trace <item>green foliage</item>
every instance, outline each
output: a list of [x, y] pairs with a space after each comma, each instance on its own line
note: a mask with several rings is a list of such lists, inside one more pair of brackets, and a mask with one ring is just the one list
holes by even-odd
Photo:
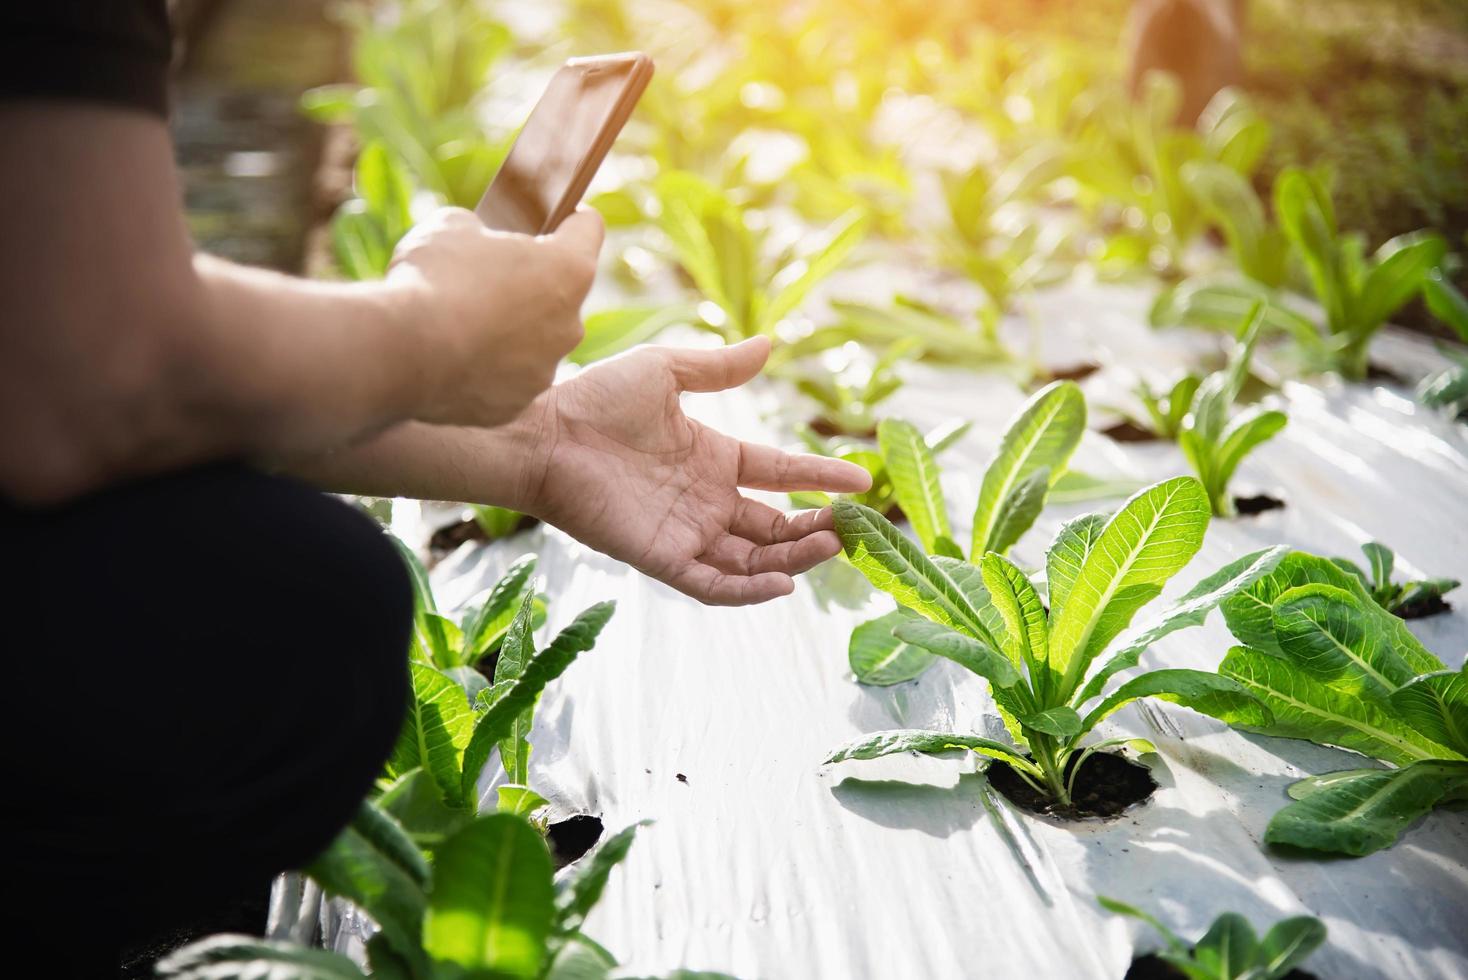
[[915, 338], [892, 343], [870, 366], [856, 361], [850, 362], [841, 370], [829, 370], [820, 364], [808, 365], [805, 370], [790, 372], [797, 390], [817, 403], [822, 411], [818, 422], [825, 435], [863, 438], [874, 434], [878, 420], [875, 413], [880, 404], [896, 393], [903, 383], [895, 368], [900, 360], [914, 355], [919, 345]]
[[704, 297], [722, 312], [720, 324], [705, 324], [732, 342], [752, 336], [773, 336], [777, 325], [801, 306], [815, 286], [837, 269], [861, 240], [866, 230], [866, 218], [858, 211], [843, 216], [826, 229], [824, 243], [807, 255], [766, 257], [762, 249], [762, 237], [753, 230], [742, 208], [712, 183], [691, 173], [669, 172], [658, 176], [656, 188], [661, 209], [660, 226], [672, 245], [677, 261]]
[[527, 597], [533, 597], [533, 629], [543, 623], [545, 614], [544, 599], [535, 593], [533, 578], [537, 559], [532, 553], [517, 558], [477, 605], [469, 604], [458, 623], [439, 613], [427, 571], [411, 548], [394, 537], [400, 556], [408, 568], [414, 592], [414, 631], [409, 656], [415, 661], [443, 670], [472, 667], [496, 653], [517, 611]]
[[[242, 936], [218, 935], [189, 944], [159, 961], [157, 974], [166, 980], [461, 980], [472, 977], [505, 980], [609, 980], [617, 965], [612, 955], [580, 931], [588, 914], [602, 898], [610, 872], [628, 856], [637, 824], [616, 833], [557, 882], [545, 842], [534, 826], [519, 816], [500, 812], [468, 820], [438, 848], [432, 870], [394, 819], [366, 803], [355, 821], [309, 869], [327, 893], [352, 900], [382, 929], [367, 945], [369, 967], [365, 971], [344, 955]], [[722, 974], [672, 974], [727, 980]]]
[[1184, 417], [1176, 437], [1184, 455], [1204, 486], [1214, 515], [1225, 517], [1235, 514], [1233, 499], [1228, 492], [1228, 486], [1240, 463], [1259, 445], [1275, 436], [1288, 421], [1283, 412], [1256, 406], [1230, 418], [1230, 411], [1246, 380], [1252, 354], [1264, 322], [1262, 307], [1257, 307], [1244, 323], [1240, 338], [1226, 369], [1208, 376], [1196, 387], [1189, 410]]
[[[1143, 674], [1106, 693], [1107, 681], [1135, 664], [1151, 643], [1176, 630], [1201, 623], [1214, 606], [1271, 572], [1286, 551], [1282, 548], [1252, 553], [1208, 576], [1159, 617], [1124, 634], [1138, 610], [1160, 594], [1162, 585], [1189, 562], [1200, 546], [1210, 517], [1206, 494], [1199, 482], [1185, 476], [1147, 488], [1131, 498], [1111, 520], [1092, 514], [1063, 526], [1047, 558], [1048, 612], [1026, 574], [996, 550], [977, 555], [977, 565], [941, 555], [929, 558], [875, 511], [843, 500], [835, 504], [836, 525], [848, 558], [874, 585], [923, 618], [896, 622], [894, 638], [952, 660], [988, 680], [993, 697], [1015, 746], [942, 733], [885, 732], [873, 734], [836, 751], [828, 762], [911, 750], [939, 752], [959, 745], [990, 757], [1000, 757], [1058, 807], [1070, 805], [1074, 776], [1091, 752], [1128, 740], [1116, 739], [1083, 746], [1082, 741], [1106, 717], [1141, 696], [1168, 700], [1233, 723], [1268, 725], [1271, 713], [1234, 680], [1198, 671], [1169, 669]], [[1112, 654], [1093, 670], [1108, 649]]]
[[1154, 953], [1157, 957], [1174, 967], [1190, 980], [1283, 980], [1324, 943], [1327, 933], [1325, 924], [1310, 916], [1293, 917], [1276, 923], [1261, 940], [1247, 920], [1234, 912], [1219, 916], [1196, 943], [1189, 945], [1153, 916], [1131, 905], [1103, 896], [1097, 899], [1102, 907], [1114, 913], [1138, 919], [1152, 926], [1164, 939], [1167, 947]]
[[1373, 600], [1387, 611], [1400, 616], [1418, 609], [1447, 608], [1439, 603], [1440, 598], [1461, 584], [1457, 579], [1441, 578], [1393, 582], [1392, 577], [1396, 556], [1389, 548], [1377, 542], [1369, 542], [1361, 546], [1368, 565], [1366, 570], [1344, 558], [1333, 559], [1336, 564], [1358, 578]]
[[1468, 673], [1446, 669], [1396, 618], [1372, 600], [1363, 578], [1326, 559], [1293, 552], [1271, 573], [1225, 603], [1222, 610], [1230, 628], [1243, 645], [1230, 651], [1218, 671], [1239, 683], [1271, 709], [1267, 723], [1236, 723], [1248, 730], [1348, 749], [1385, 763], [1392, 768], [1357, 769], [1306, 779], [1290, 788], [1294, 801], [1276, 814], [1266, 830], [1266, 842], [1357, 856], [1389, 846], [1416, 820], [1438, 804], [1468, 798]]

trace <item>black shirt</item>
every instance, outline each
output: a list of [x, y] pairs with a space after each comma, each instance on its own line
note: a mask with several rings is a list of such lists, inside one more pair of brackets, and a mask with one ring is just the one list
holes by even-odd
[[113, 104], [161, 116], [166, 115], [171, 41], [165, 0], [0, 0], [0, 99], [72, 99]]

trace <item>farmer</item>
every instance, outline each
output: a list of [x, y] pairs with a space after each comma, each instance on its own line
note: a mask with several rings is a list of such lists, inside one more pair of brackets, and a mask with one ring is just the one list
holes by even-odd
[[792, 578], [839, 551], [829, 511], [787, 515], [743, 496], [740, 489], [861, 491], [870, 477], [850, 464], [743, 443], [685, 418], [678, 394], [730, 390], [757, 375], [769, 351], [763, 339], [717, 350], [643, 349], [553, 384], [557, 365], [583, 335], [578, 310], [592, 283], [604, 229], [596, 213], [582, 210], [545, 238], [489, 232], [467, 210], [438, 210], [402, 241], [383, 282], [314, 283], [197, 254], [186, 231], [166, 117], [170, 41], [164, 0], [54, 0], [4, 5], [0, 18], [0, 302], [0, 532], [6, 564], [7, 888], [28, 919], [11, 928], [49, 966], [32, 976], [101, 976], [115, 973], [118, 949], [310, 860], [343, 826], [382, 767], [403, 715], [411, 600], [405, 568], [373, 522], [322, 490], [480, 502], [532, 513], [592, 547], [710, 605], [756, 604], [791, 592]]

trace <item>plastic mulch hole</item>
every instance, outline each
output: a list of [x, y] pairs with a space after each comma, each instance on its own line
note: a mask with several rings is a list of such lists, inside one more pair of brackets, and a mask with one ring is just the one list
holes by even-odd
[[[996, 761], [987, 769], [990, 784], [1016, 806], [1028, 812], [1067, 819], [1111, 818], [1150, 798], [1157, 786], [1148, 768], [1114, 753], [1098, 752], [1089, 756], [1075, 780], [1071, 804], [1059, 806], [1024, 780], [1006, 763]], [[1079, 755], [1067, 764], [1065, 775], [1068, 780]]]

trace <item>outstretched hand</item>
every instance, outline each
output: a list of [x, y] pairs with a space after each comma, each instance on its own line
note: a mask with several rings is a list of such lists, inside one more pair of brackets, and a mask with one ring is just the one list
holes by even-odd
[[841, 550], [829, 509], [788, 514], [741, 495], [740, 488], [780, 491], [862, 492], [870, 487], [870, 474], [852, 463], [811, 455], [796, 455], [735, 439], [686, 417], [678, 397], [685, 392], [715, 392], [737, 387], [757, 375], [770, 353], [769, 340], [757, 338], [727, 348], [705, 350], [644, 347], [602, 363], [547, 391], [522, 421], [538, 428], [527, 510], [591, 546], [708, 604], [739, 605], [762, 602], [792, 592], [792, 577], [836, 555]]

